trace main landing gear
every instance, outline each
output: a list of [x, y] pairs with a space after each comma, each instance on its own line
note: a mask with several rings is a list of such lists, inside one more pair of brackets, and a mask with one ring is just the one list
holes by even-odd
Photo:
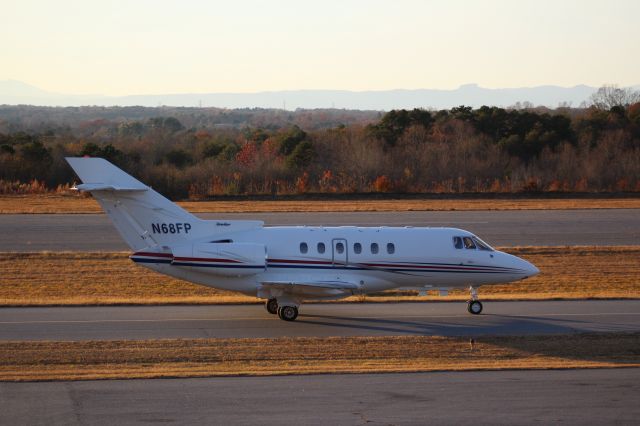
[[471, 286], [469, 288], [471, 298], [467, 303], [467, 309], [470, 314], [477, 315], [481, 313], [483, 309], [483, 305], [482, 304], [478, 299], [477, 291]]
[[298, 314], [298, 307], [289, 305], [279, 306], [276, 298], [270, 298], [265, 303], [265, 309], [271, 314], [277, 314], [279, 318], [285, 321], [293, 321], [297, 318]]
[[278, 313], [278, 306], [277, 299], [273, 298], [269, 299], [265, 302], [265, 308], [270, 314], [274, 314], [274, 315]]
[[280, 319], [287, 321], [293, 321], [297, 318], [298, 314], [298, 308], [294, 306], [283, 306], [278, 308], [278, 315]]

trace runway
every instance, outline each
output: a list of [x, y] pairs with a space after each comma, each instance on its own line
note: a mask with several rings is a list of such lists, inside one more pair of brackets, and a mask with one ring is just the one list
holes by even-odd
[[423, 303], [309, 304], [303, 305], [298, 319], [294, 322], [285, 322], [267, 313], [261, 305], [210, 306], [106, 307], [0, 308], [0, 340], [101, 340], [183, 338], [233, 338], [416, 335], [468, 336], [497, 335], [556, 334], [563, 333], [640, 331], [640, 300], [624, 301], [552, 301], [530, 302], [485, 302], [483, 315], [476, 316], [467, 314], [465, 302]]
[[[635, 209], [612, 209], [608, 210], [560, 210], [482, 211], [420, 212], [308, 213], [207, 214], [199, 215], [204, 218], [233, 219], [253, 219], [264, 220], [266, 225], [313, 225], [410, 226], [457, 227], [472, 231], [491, 244], [497, 246], [534, 245], [550, 246], [565, 245], [635, 245], [640, 243], [640, 211]], [[113, 251], [128, 250], [106, 216], [101, 214], [57, 214], [37, 215], [0, 215], [0, 251], [60, 251], [64, 250], [81, 251]]]
[[543, 424], [636, 424], [640, 415], [640, 369], [619, 369], [544, 371], [501, 371], [400, 374], [328, 375], [269, 377], [242, 377], [191, 379], [24, 383], [0, 383], [0, 408], [4, 424], [46, 424], [99, 425], [160, 423], [165, 424], [260, 424], [268, 425], [297, 424], [311, 425], [412, 424], [463, 424], [486, 425]]

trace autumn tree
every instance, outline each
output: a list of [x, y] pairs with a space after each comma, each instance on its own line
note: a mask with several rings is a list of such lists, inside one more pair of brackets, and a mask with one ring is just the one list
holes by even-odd
[[634, 103], [640, 102], [640, 91], [635, 91], [630, 88], [620, 88], [615, 85], [606, 85], [599, 88], [590, 98], [590, 104], [596, 108], [602, 110], [610, 110], [615, 107], [626, 107]]

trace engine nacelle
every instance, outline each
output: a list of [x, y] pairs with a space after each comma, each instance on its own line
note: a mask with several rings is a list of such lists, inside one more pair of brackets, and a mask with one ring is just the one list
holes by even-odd
[[266, 271], [266, 246], [262, 244], [250, 243], [198, 243], [172, 248], [173, 258], [171, 265], [181, 267], [189, 267], [200, 272], [224, 276], [244, 276], [257, 274]]

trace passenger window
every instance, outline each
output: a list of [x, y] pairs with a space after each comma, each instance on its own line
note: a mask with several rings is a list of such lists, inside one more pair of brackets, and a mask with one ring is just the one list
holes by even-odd
[[307, 243], [303, 242], [301, 243], [300, 244], [300, 252], [304, 254], [306, 254], [308, 251], [308, 247]]
[[476, 249], [475, 243], [473, 242], [472, 238], [468, 237], [464, 237], [463, 240], [465, 249]]
[[390, 254], [394, 254], [395, 252], [395, 247], [393, 243], [388, 243], [387, 246], [387, 253]]
[[320, 241], [317, 245], [317, 249], [318, 253], [322, 254], [325, 253], [325, 244], [321, 242]]
[[379, 248], [378, 244], [376, 243], [372, 243], [370, 247], [371, 253], [374, 254], [378, 254]]
[[457, 237], [453, 237], [453, 239], [454, 247], [457, 249], [462, 249], [463, 247], [463, 242], [461, 237], [455, 236]]
[[342, 242], [338, 242], [335, 247], [338, 254], [342, 254], [344, 251], [344, 244]]
[[359, 254], [361, 253], [362, 249], [362, 247], [360, 243], [355, 243], [353, 247], [354, 253]]

